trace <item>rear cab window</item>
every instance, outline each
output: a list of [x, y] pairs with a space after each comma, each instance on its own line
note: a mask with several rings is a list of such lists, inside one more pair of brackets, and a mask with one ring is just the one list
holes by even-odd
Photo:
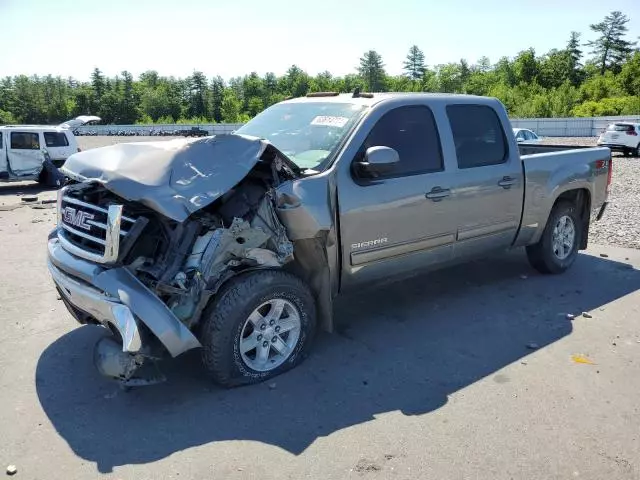
[[373, 127], [359, 153], [358, 158], [363, 157], [366, 150], [371, 147], [378, 146], [384, 146], [392, 148], [398, 152], [399, 160], [393, 171], [381, 178], [389, 178], [437, 172], [443, 170], [443, 158], [439, 135], [434, 116], [430, 108], [422, 105], [400, 106], [384, 114]]
[[38, 133], [30, 132], [11, 132], [10, 137], [10, 149], [29, 150], [40, 150], [40, 142]]
[[487, 105], [458, 104], [446, 106], [446, 109], [452, 132], [456, 150], [458, 168], [462, 169], [504, 164], [508, 158], [508, 148], [501, 122], [494, 109]]
[[69, 142], [67, 137], [64, 132], [44, 132], [44, 137], [45, 143], [47, 147], [65, 147], [69, 146]]

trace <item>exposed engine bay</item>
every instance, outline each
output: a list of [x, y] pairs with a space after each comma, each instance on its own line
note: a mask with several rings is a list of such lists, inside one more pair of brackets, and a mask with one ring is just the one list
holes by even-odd
[[[162, 299], [180, 320], [190, 327], [197, 323], [200, 313], [210, 297], [222, 282], [239, 272], [250, 268], [279, 267], [293, 259], [293, 246], [276, 214], [274, 187], [281, 182], [294, 177], [294, 173], [279, 158], [271, 157], [256, 164], [245, 179], [210, 205], [192, 215], [184, 222], [176, 222], [135, 202], [127, 202], [111, 193], [103, 186], [90, 183], [70, 183], [65, 193], [84, 202], [90, 202], [104, 208], [115, 202], [124, 203], [125, 214], [136, 219], [136, 224], [123, 240], [125, 246], [117, 263], [125, 266]], [[143, 228], [134, 228], [142, 223]]]

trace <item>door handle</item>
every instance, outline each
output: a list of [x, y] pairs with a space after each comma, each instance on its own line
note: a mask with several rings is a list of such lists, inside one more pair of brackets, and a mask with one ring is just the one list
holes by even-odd
[[440, 201], [444, 198], [450, 196], [451, 193], [449, 189], [444, 189], [438, 186], [436, 187], [435, 187], [429, 192], [425, 194], [425, 197], [434, 201]]
[[516, 183], [516, 180], [509, 176], [504, 176], [501, 181], [498, 182], [498, 185], [505, 189], [509, 189], [510, 187]]

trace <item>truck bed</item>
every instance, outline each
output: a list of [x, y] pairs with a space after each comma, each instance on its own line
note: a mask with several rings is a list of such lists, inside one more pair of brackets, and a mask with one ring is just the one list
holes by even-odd
[[536, 144], [528, 144], [524, 143], [522, 144], [518, 144], [519, 151], [521, 156], [524, 156], [536, 154], [572, 150], [579, 150], [593, 148], [597, 147], [587, 146], [566, 145]]
[[604, 147], [583, 147], [556, 145], [519, 145], [524, 172], [526, 180], [521, 230], [516, 241], [516, 246], [522, 246], [534, 243], [540, 238], [555, 199], [559, 197], [564, 191], [581, 190], [588, 194], [590, 208], [592, 212], [600, 209], [606, 200], [608, 173], [611, 166], [611, 151]]

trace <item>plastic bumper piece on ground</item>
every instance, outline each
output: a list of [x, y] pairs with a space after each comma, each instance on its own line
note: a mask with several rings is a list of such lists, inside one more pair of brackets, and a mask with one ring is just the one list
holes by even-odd
[[140, 352], [144, 345], [144, 335], [141, 331], [140, 323], [144, 324], [150, 332], [154, 334], [174, 358], [189, 349], [200, 347], [200, 343], [184, 324], [148, 289], [127, 270], [120, 267], [107, 269], [72, 255], [62, 248], [61, 244], [55, 236], [51, 236], [48, 242], [48, 267], [54, 281], [67, 302], [79, 310], [90, 315], [102, 324], [117, 329], [123, 339], [123, 351], [134, 353]]

